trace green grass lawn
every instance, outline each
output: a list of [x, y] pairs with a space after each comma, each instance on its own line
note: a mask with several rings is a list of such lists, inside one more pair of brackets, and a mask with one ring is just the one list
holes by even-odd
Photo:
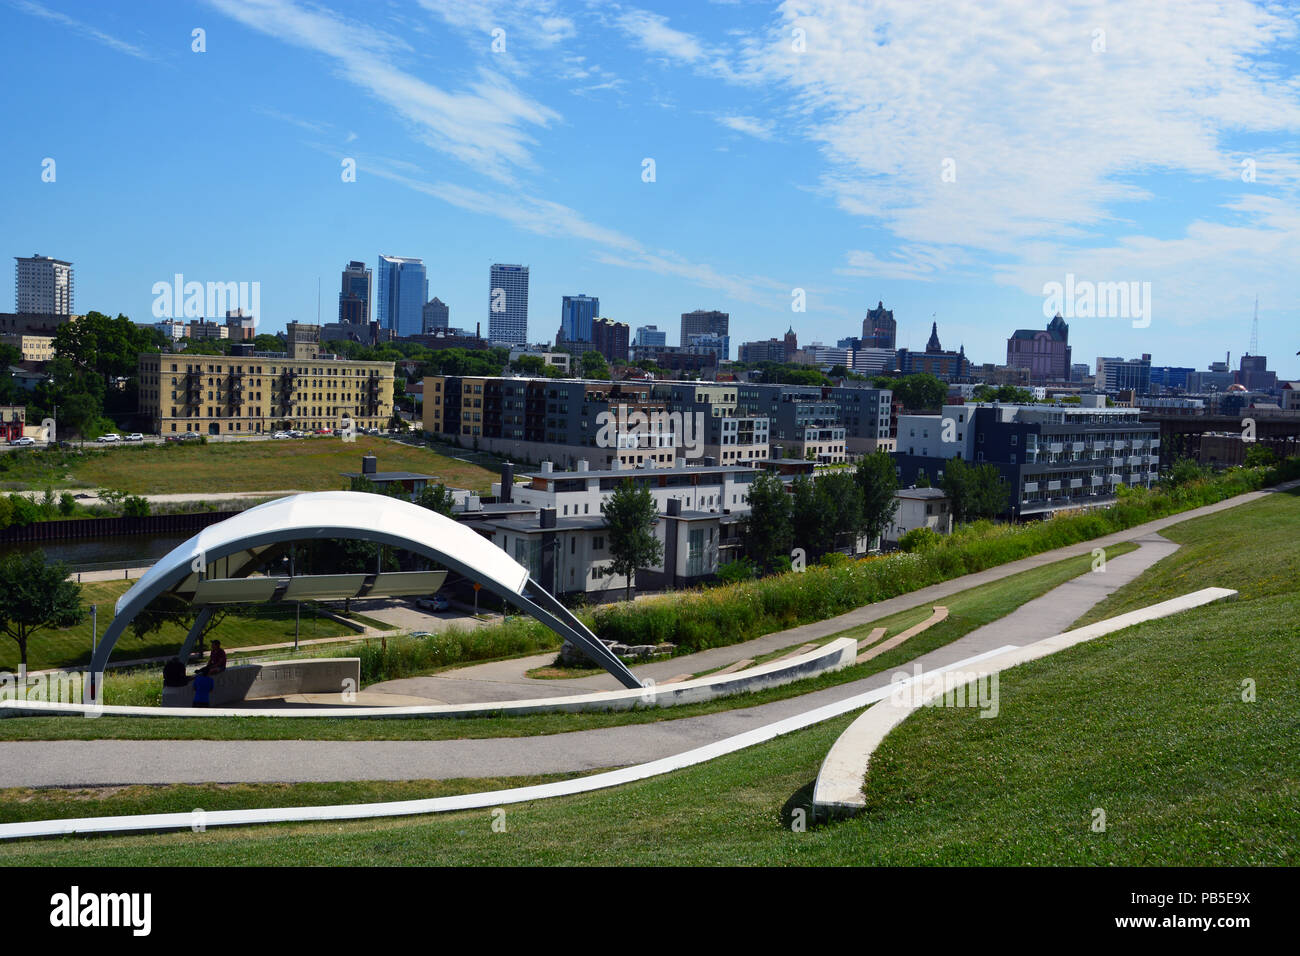
[[[28, 666], [31, 670], [81, 665], [89, 662], [92, 642], [92, 624], [89, 608], [91, 604], [98, 604], [98, 634], [102, 637], [112, 620], [114, 603], [135, 582], [115, 580], [81, 584], [83, 603], [87, 609], [83, 622], [78, 626], [38, 631], [29, 641]], [[295, 610], [292, 604], [241, 607], [232, 612], [211, 632], [209, 639], [219, 639], [228, 649], [292, 641], [295, 633]], [[165, 656], [176, 652], [185, 636], [185, 628], [165, 624], [161, 630], [139, 638], [129, 629], [120, 637], [113, 651], [113, 659], [118, 661]], [[305, 602], [301, 615], [299, 640], [344, 636], [355, 633], [344, 625], [315, 613], [311, 605]], [[18, 645], [7, 637], [0, 637], [0, 670], [16, 670], [19, 659]]]
[[[93, 720], [53, 717], [0, 720], [0, 739], [323, 739], [346, 740], [385, 739], [455, 739], [540, 735], [688, 717], [780, 700], [892, 670], [1012, 611], [1028, 601], [1090, 569], [1092, 556], [1083, 554], [1015, 575], [994, 583], [954, 594], [943, 601], [950, 609], [950, 618], [869, 662], [772, 689], [685, 706], [610, 713], [559, 714], [443, 720], [423, 719], [353, 719], [131, 718], [104, 716]], [[892, 634], [929, 615], [929, 605], [882, 618]], [[860, 637], [877, 624], [872, 623], [824, 639], [846, 636]], [[125, 683], [152, 679], [148, 676], [121, 675], [116, 678]], [[1136, 547], [1126, 543], [1108, 550], [1112, 557]], [[108, 702], [114, 702], [113, 674], [106, 683]], [[330, 656], [346, 652], [329, 648]]]
[[380, 471], [407, 471], [432, 475], [447, 485], [486, 493], [497, 474], [492, 470], [420, 447], [371, 436], [357, 436], [352, 443], [331, 437], [276, 441], [259, 441], [200, 444], [190, 443], [138, 446], [86, 451], [82, 456], [35, 452], [4, 455], [7, 466], [0, 474], [5, 489], [85, 487], [109, 488], [137, 494], [210, 493], [215, 499], [226, 493], [283, 490], [336, 490], [345, 486], [344, 472], [359, 472], [362, 455], [376, 454]]
[[1269, 494], [1256, 501], [1219, 513], [1179, 523], [1161, 532], [1163, 536], [1180, 544], [1179, 550], [1155, 565], [1142, 576], [1114, 592], [1080, 619], [1080, 625], [1144, 607], [1209, 585], [1237, 589], [1244, 601], [1265, 595], [1285, 593], [1300, 588], [1300, 550], [1295, 546], [1300, 533], [1300, 489]]
[[[1293, 704], [1300, 649], [1293, 622], [1300, 616], [1300, 595], [1286, 594], [1215, 605], [1111, 635], [1008, 671], [1001, 678], [999, 717], [981, 720], [976, 709], [923, 709], [892, 733], [873, 760], [865, 815], [795, 833], [790, 824], [808, 804], [811, 786], [828, 747], [853, 718], [852, 714], [693, 768], [603, 792], [506, 807], [506, 833], [492, 832], [490, 810], [400, 820], [267, 826], [226, 831], [50, 840], [0, 846], [0, 860], [9, 865], [286, 865], [581, 865], [904, 865], [957, 864], [1265, 865], [1296, 863], [1300, 798], [1300, 715]], [[1259, 697], [1249, 704], [1241, 699], [1242, 680], [1254, 679]], [[1105, 832], [1091, 829], [1095, 807], [1106, 812]], [[160, 793], [162, 805], [191, 809], [186, 800]]]

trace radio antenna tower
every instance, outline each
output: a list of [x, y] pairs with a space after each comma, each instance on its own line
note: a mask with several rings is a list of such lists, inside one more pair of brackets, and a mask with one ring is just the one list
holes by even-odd
[[1250, 355], [1257, 355], [1259, 350], [1258, 341], [1258, 294], [1255, 298], [1254, 315], [1250, 344]]

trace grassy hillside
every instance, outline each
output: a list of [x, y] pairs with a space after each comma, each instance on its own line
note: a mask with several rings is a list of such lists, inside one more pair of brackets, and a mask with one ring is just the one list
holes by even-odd
[[484, 467], [418, 447], [372, 436], [359, 436], [351, 443], [335, 437], [200, 444], [182, 443], [86, 450], [84, 454], [37, 451], [9, 452], [0, 457], [0, 489], [11, 490], [75, 487], [103, 487], [139, 494], [209, 493], [218, 498], [222, 493], [282, 490], [336, 490], [345, 486], [344, 472], [359, 472], [364, 454], [375, 454], [381, 471], [408, 471], [432, 475], [449, 486], [487, 492], [496, 475]]

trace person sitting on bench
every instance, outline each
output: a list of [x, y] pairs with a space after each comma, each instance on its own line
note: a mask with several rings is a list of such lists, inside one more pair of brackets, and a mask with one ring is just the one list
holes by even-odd
[[197, 670], [195, 674], [214, 675], [223, 672], [227, 665], [226, 653], [219, 640], [214, 640], [207, 664]]

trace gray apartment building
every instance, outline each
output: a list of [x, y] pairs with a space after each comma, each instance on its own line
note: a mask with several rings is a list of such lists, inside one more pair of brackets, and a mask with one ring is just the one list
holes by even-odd
[[1015, 405], [987, 404], [945, 405], [939, 415], [899, 415], [895, 464], [902, 486], [914, 485], [923, 474], [935, 487], [941, 484], [945, 464], [955, 458], [996, 466], [1009, 490], [1007, 517], [1045, 516], [1062, 509], [1098, 506], [1113, 503], [1118, 485], [1149, 487], [1157, 477], [1159, 457], [1159, 425], [1142, 423], [1140, 408], [1105, 408], [1103, 395], [1087, 395], [1083, 405]]

